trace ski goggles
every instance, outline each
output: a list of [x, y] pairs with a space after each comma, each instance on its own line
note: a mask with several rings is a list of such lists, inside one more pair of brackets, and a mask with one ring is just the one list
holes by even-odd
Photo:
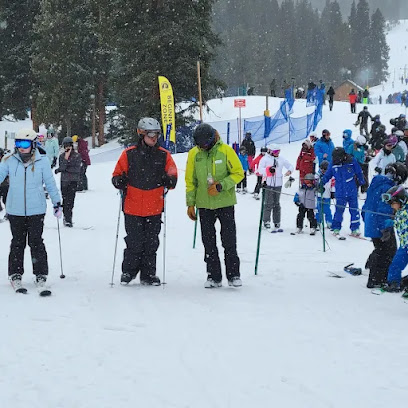
[[275, 156], [279, 155], [280, 151], [281, 150], [270, 150], [270, 154], [274, 156]]
[[381, 198], [383, 202], [388, 204], [393, 202], [397, 200], [396, 196], [403, 190], [404, 190], [404, 186], [400, 186], [394, 193], [383, 193], [381, 196]]
[[160, 131], [143, 131], [142, 133], [143, 135], [148, 137], [151, 138], [159, 137], [160, 133]]
[[21, 148], [26, 149], [32, 146], [32, 141], [28, 140], [22, 140], [18, 139], [16, 140], [15, 141], [15, 147], [17, 148]]

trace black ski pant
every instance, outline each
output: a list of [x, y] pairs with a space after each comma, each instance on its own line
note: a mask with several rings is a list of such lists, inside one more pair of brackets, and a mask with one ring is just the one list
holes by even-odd
[[365, 182], [365, 186], [361, 186], [361, 192], [364, 193], [367, 191], [369, 184], [369, 164], [367, 163], [360, 163], [360, 166], [362, 170]]
[[356, 105], [355, 103], [351, 103], [350, 105], [351, 111], [351, 113], [356, 113]]
[[244, 178], [237, 184], [237, 188], [241, 189], [242, 188], [247, 188], [247, 175], [245, 170], [244, 173]]
[[127, 235], [125, 238], [126, 246], [122, 266], [122, 273], [128, 273], [135, 278], [139, 271], [141, 280], [146, 280], [151, 276], [156, 275], [156, 257], [159, 246], [159, 235], [161, 228], [161, 215], [150, 216], [144, 217], [125, 214], [125, 228]]
[[88, 189], [88, 180], [86, 175], [87, 167], [88, 167], [86, 163], [84, 162], [82, 162], [80, 174], [80, 179], [77, 186], [77, 191], [87, 191]]
[[397, 245], [394, 231], [393, 231], [390, 239], [384, 242], [379, 238], [373, 238], [372, 241], [374, 246], [374, 250], [369, 256], [366, 263], [365, 267], [370, 270], [369, 275], [368, 281], [368, 285], [372, 284], [374, 285], [383, 284], [387, 282], [388, 270], [391, 263], [397, 250]]
[[330, 111], [332, 111], [334, 102], [333, 99], [330, 98], [329, 101], [329, 107]]
[[306, 214], [310, 223], [310, 227], [313, 228], [317, 228], [317, 222], [315, 216], [314, 209], [307, 209], [303, 205], [299, 206], [299, 211], [297, 217], [297, 228], [299, 228], [303, 229], [303, 224], [305, 216]]
[[72, 223], [72, 216], [75, 199], [76, 192], [77, 188], [77, 184], [76, 180], [71, 182], [67, 182], [61, 183], [61, 190], [63, 202], [62, 204], [63, 208], [63, 213], [65, 221]]
[[6, 204], [6, 203], [9, 186], [0, 186], [0, 211], [2, 211], [1, 199], [3, 202], [5, 208]]
[[221, 226], [221, 242], [224, 249], [224, 259], [227, 279], [230, 280], [234, 277], [240, 277], [240, 260], [237, 253], [237, 241], [236, 234], [235, 213], [234, 206], [211, 210], [200, 208], [199, 211], [202, 240], [205, 250], [205, 255], [204, 260], [207, 266], [207, 276], [217, 282], [222, 282], [221, 265], [217, 245], [217, 239], [215, 225], [217, 218], [220, 222]]
[[262, 186], [262, 181], [263, 177], [261, 176], [257, 176], [257, 181], [254, 191], [254, 193], [259, 194], [260, 190]]
[[263, 222], [270, 222], [271, 216], [272, 212], [273, 222], [275, 224], [280, 224], [281, 218], [281, 213], [280, 198], [282, 186], [277, 187], [265, 187], [265, 198], [264, 207]]
[[48, 275], [48, 265], [46, 249], [42, 237], [44, 222], [44, 214], [41, 215], [21, 216], [8, 215], [12, 235], [12, 239], [10, 249], [8, 268], [8, 274], [9, 276], [16, 273], [23, 274], [24, 272], [24, 253], [27, 242], [30, 247], [34, 275]]

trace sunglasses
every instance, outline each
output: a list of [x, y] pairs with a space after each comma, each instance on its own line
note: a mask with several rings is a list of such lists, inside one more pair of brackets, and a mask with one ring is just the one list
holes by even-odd
[[21, 140], [17, 139], [16, 141], [15, 139], [15, 147], [18, 148], [22, 148], [27, 149], [27, 148], [31, 147], [32, 143], [30, 140]]

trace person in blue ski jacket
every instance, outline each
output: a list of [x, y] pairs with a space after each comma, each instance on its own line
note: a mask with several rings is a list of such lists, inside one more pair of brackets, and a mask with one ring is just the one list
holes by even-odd
[[46, 156], [40, 154], [37, 147], [37, 134], [31, 129], [22, 129], [17, 134], [15, 141], [15, 152], [0, 163], [0, 184], [8, 175], [9, 179], [9, 189], [6, 203], [6, 207], [12, 235], [8, 268], [8, 274], [15, 291], [22, 289], [21, 279], [24, 272], [24, 252], [27, 242], [30, 247], [34, 274], [38, 285], [44, 285], [48, 274], [48, 265], [46, 249], [42, 237], [45, 216], [47, 205], [43, 185], [45, 185], [53, 203], [55, 216], [60, 217], [62, 212], [60, 203], [61, 198], [52, 173], [50, 164]]
[[237, 185], [237, 192], [241, 192], [244, 194], [248, 193], [247, 192], [247, 172], [249, 168], [249, 161], [246, 147], [245, 146], [241, 146], [239, 150], [239, 152], [238, 156], [243, 168], [244, 172], [244, 178]]
[[[399, 292], [401, 289], [401, 282], [402, 272], [408, 264], [408, 194], [403, 184], [393, 187], [384, 194], [383, 194], [382, 199], [391, 206], [395, 212], [395, 216], [394, 220], [388, 220], [386, 225], [390, 228], [395, 227], [399, 239], [400, 245], [393, 259], [388, 271], [387, 284], [383, 286], [383, 289], [388, 292]], [[406, 288], [403, 297], [408, 297], [408, 291]]]
[[353, 149], [354, 141], [352, 138], [352, 130], [348, 129], [347, 129], [343, 131], [343, 147], [346, 153], [348, 154], [352, 154]]
[[315, 143], [314, 147], [314, 151], [317, 158], [318, 158], [319, 164], [324, 160], [328, 160], [330, 164], [332, 160], [332, 151], [333, 153], [335, 147], [330, 137], [330, 132], [326, 129], [322, 131], [322, 137]]
[[393, 211], [389, 204], [382, 201], [382, 195], [394, 186], [405, 182], [408, 176], [408, 171], [405, 165], [401, 163], [394, 163], [387, 166], [385, 170], [385, 175], [378, 175], [374, 177], [367, 191], [367, 197], [362, 209], [362, 217], [364, 221], [364, 236], [371, 239], [374, 246], [374, 251], [369, 255], [365, 268], [370, 270], [367, 285], [368, 288], [377, 288], [386, 283], [387, 279], [388, 270], [397, 249], [397, 245], [394, 230], [386, 226], [388, 221], [392, 219]]
[[350, 155], [346, 154], [344, 148], [340, 147], [336, 147], [332, 154], [332, 162], [322, 179], [322, 185], [326, 184], [333, 176], [335, 179], [335, 188], [336, 208], [332, 225], [333, 234], [338, 236], [340, 233], [345, 207], [348, 205], [351, 217], [350, 229], [353, 236], [359, 236], [360, 216], [358, 206], [356, 178], [360, 185], [365, 185], [365, 180], [361, 168], [355, 159]]

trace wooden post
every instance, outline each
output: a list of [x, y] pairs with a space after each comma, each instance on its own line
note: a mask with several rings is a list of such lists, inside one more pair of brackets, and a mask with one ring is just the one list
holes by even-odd
[[99, 122], [98, 143], [99, 147], [105, 144], [104, 128], [105, 118], [105, 113], [104, 92], [104, 82], [103, 78], [101, 78], [98, 85], [98, 100]]
[[202, 106], [202, 99], [201, 80], [201, 74], [200, 63], [201, 62], [197, 61], [197, 67], [198, 85], [199, 101], [200, 119], [201, 123], [203, 121]]
[[92, 148], [95, 148], [96, 146], [96, 106], [95, 95], [93, 95], [91, 96], [92, 100]]

